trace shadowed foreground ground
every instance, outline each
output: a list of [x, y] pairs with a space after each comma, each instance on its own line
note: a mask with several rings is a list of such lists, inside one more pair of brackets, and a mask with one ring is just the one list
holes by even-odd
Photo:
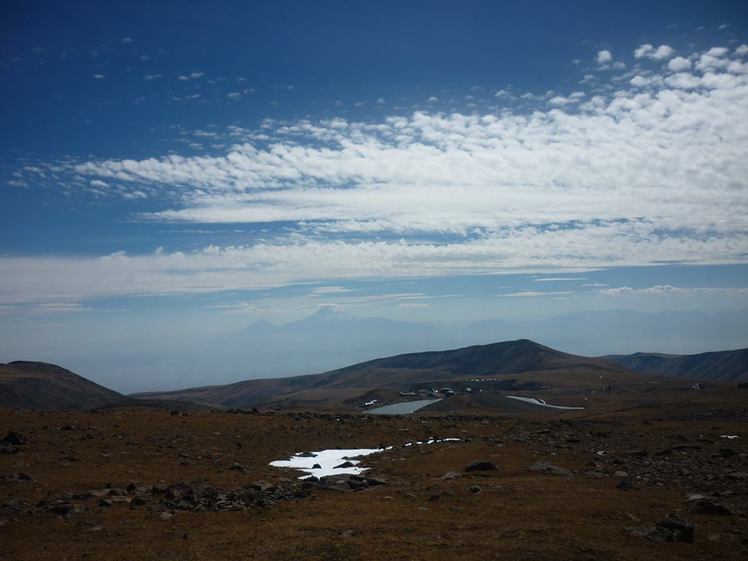
[[[26, 439], [15, 454], [0, 454], [0, 560], [294, 560], [580, 559], [585, 560], [744, 559], [748, 534], [748, 476], [745, 409], [684, 411], [682, 407], [665, 413], [625, 414], [585, 420], [582, 415], [556, 413], [518, 418], [460, 417], [421, 417], [399, 418], [297, 414], [254, 415], [205, 412], [171, 415], [167, 412], [117, 409], [99, 413], [36, 413], [0, 412], [0, 432], [16, 431]], [[293, 472], [267, 466], [268, 462], [301, 451], [333, 447], [373, 447], [391, 444], [394, 449], [369, 458], [370, 475], [387, 482], [356, 491], [304, 489], [298, 498], [272, 494], [275, 487], [299, 490]], [[246, 510], [194, 512], [189, 505], [175, 508], [170, 484], [199, 482], [210, 490], [236, 490], [263, 480], [247, 492], [266, 507], [247, 502]], [[696, 525], [694, 543], [658, 543], [631, 533], [630, 528], [649, 528], [672, 512]], [[697, 491], [732, 514], [703, 513], [685, 499]], [[403, 448], [404, 443], [429, 437], [460, 437], [462, 441]], [[571, 476], [527, 470], [539, 460], [570, 471]], [[468, 472], [463, 469], [476, 458], [493, 462], [497, 470]], [[617, 489], [623, 479], [631, 489]]]

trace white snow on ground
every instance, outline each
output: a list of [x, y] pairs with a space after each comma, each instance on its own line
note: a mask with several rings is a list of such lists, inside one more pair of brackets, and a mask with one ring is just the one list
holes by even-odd
[[[343, 474], [360, 474], [369, 468], [359, 467], [360, 461], [355, 459], [364, 456], [381, 452], [388, 448], [376, 448], [370, 449], [362, 448], [360, 449], [330, 449], [313, 452], [314, 456], [304, 456], [297, 454], [286, 460], [279, 460], [271, 462], [271, 466], [297, 469], [318, 477]], [[335, 467], [349, 461], [354, 466], [343, 468]], [[319, 468], [314, 468], [314, 464], [319, 464]]]
[[557, 405], [553, 405], [547, 404], [544, 400], [537, 398], [517, 396], [505, 396], [508, 398], [530, 403], [534, 405], [550, 408], [564, 410], [582, 410], [585, 408], [583, 407], [561, 406]]
[[[386, 447], [369, 449], [365, 448], [355, 449], [329, 449], [307, 453], [298, 453], [286, 460], [278, 460], [270, 462], [271, 467], [292, 468], [305, 472], [307, 475], [300, 477], [305, 478], [313, 475], [319, 478], [331, 475], [357, 475], [369, 469], [360, 465], [360, 457], [382, 452], [393, 448], [391, 445]], [[444, 442], [456, 442], [462, 439], [453, 437], [438, 439], [433, 437], [423, 441], [406, 443], [403, 447], [409, 447], [415, 445], [426, 445]], [[346, 467], [335, 467], [349, 461], [353, 465]], [[320, 467], [312, 467], [318, 465]]]
[[427, 445], [436, 443], [447, 442], [460, 441], [460, 438], [449, 438], [439, 439], [431, 438], [425, 441], [420, 441], [408, 443], [404, 444], [404, 447], [409, 447], [415, 445], [421, 445], [425, 444]]

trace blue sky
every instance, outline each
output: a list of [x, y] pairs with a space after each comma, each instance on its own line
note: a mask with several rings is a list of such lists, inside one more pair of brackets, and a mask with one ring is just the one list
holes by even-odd
[[[201, 3], [5, 2], [0, 10], [0, 208], [0, 307], [4, 332], [0, 360], [36, 357], [84, 365], [87, 337], [110, 334], [102, 349], [116, 346], [124, 331], [170, 333], [170, 321], [186, 339], [231, 332], [260, 318], [279, 323], [297, 320], [324, 306], [349, 314], [425, 323], [550, 317], [577, 312], [724, 313], [748, 310], [748, 197], [748, 5], [744, 2], [432, 2], [228, 2], [218, 8]], [[696, 328], [663, 350], [706, 350]], [[581, 330], [574, 350], [614, 352], [620, 349], [585, 346]], [[748, 325], [743, 321], [730, 345], [748, 343]], [[63, 328], [75, 336], [61, 352], [54, 344]], [[137, 354], [145, 343], [136, 337], [127, 344]]]

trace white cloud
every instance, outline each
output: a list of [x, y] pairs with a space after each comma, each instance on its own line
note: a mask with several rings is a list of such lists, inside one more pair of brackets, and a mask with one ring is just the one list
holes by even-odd
[[[678, 71], [677, 57], [658, 71], [599, 79], [600, 88], [532, 98], [537, 103], [548, 99], [549, 107], [528, 112], [416, 113], [366, 123], [336, 118], [324, 121], [266, 122], [259, 131], [230, 130], [225, 137], [243, 139], [222, 154], [207, 156], [156, 156], [139, 160], [119, 159], [62, 162], [25, 169], [32, 176], [55, 175], [96, 194], [153, 200], [141, 219], [166, 222], [285, 224], [262, 243], [244, 247], [210, 247], [190, 253], [168, 253], [103, 259], [2, 259], [4, 278], [0, 301], [61, 296], [70, 299], [124, 294], [201, 292], [270, 286], [306, 281], [336, 282], [342, 279], [539, 271], [571, 272], [593, 268], [677, 262], [692, 263], [743, 263], [748, 252], [746, 181], [748, 171], [748, 77], [741, 62], [718, 50], [689, 55], [700, 62], [707, 56], [726, 61], [699, 72]], [[374, 240], [379, 234], [404, 237], [402, 242]]]
[[597, 52], [596, 60], [598, 64], [606, 64], [612, 61], [612, 55], [611, 51], [607, 50], [601, 50]]
[[691, 287], [687, 288], [677, 287], [670, 285], [656, 285], [651, 287], [639, 288], [633, 288], [626, 286], [600, 289], [600, 293], [607, 296], [660, 296], [664, 295], [685, 296], [699, 295], [706, 296], [737, 296], [748, 293], [748, 288], [732, 287]]
[[[553, 109], [526, 114], [431, 114], [421, 112], [371, 123], [342, 120], [274, 124], [264, 130], [269, 134], [266, 146], [246, 143], [233, 146], [226, 155], [90, 161], [74, 165], [70, 171], [77, 176], [105, 181], [155, 198], [167, 196], [172, 207], [143, 215], [150, 220], [216, 223], [227, 222], [268, 223], [286, 221], [302, 223], [302, 228], [315, 232], [439, 232], [466, 233], [477, 227], [491, 231], [523, 225], [577, 221], [646, 218], [665, 227], [726, 230], [740, 225], [747, 204], [736, 186], [744, 185], [748, 167], [745, 162], [748, 106], [746, 76], [717, 71], [696, 75], [686, 72], [642, 77], [641, 84], [648, 80], [652, 88], [591, 97], [575, 114]], [[582, 91], [553, 102], [567, 105], [582, 98]]]
[[106, 75], [100, 74], [94, 74], [92, 77], [95, 79], [100, 80], [106, 78]]
[[700, 56], [696, 64], [696, 69], [704, 72], [719, 71], [729, 66], [730, 60], [724, 57], [729, 53], [728, 49], [721, 47], [714, 47]]
[[351, 290], [344, 287], [338, 286], [324, 286], [315, 288], [311, 292], [311, 294], [319, 296], [320, 295], [326, 295], [347, 293]]
[[120, 41], [124, 44], [129, 44], [134, 43], [134, 40], [130, 37], [125, 37]]
[[736, 55], [743, 56], [747, 54], [748, 54], [748, 46], [747, 44], [743, 44], [738, 47], [735, 50]]
[[640, 294], [653, 295], [651, 294], [678, 293], [683, 290], [669, 285], [657, 285], [646, 288], [633, 288], [625, 286], [621, 287], [606, 288], [601, 290], [600, 292], [605, 295], [616, 296]]
[[650, 44], [644, 44], [634, 50], [634, 55], [636, 59], [647, 58], [654, 60], [664, 60], [671, 57], [674, 52], [673, 48], [667, 45], [661, 45], [656, 48]]
[[667, 77], [664, 81], [669, 87], [679, 89], [691, 89], [700, 87], [702, 83], [700, 78], [688, 72], [680, 72]]
[[518, 292], [510, 293], [498, 295], [502, 297], [515, 298], [532, 298], [552, 296], [557, 296], [573, 294], [573, 292], [569, 291], [550, 291], [546, 292], [536, 291], [522, 291]]
[[205, 75], [203, 74], [205, 73], [198, 71], [194, 71], [188, 75], [180, 75], [178, 76], [178, 80], [183, 81], [188, 81], [198, 79]]
[[668, 68], [672, 71], [677, 72], [686, 71], [691, 69], [691, 62], [689, 59], [682, 57], [675, 57], [668, 62]]
[[579, 271], [608, 267], [646, 265], [654, 262], [733, 263], [743, 262], [748, 234], [731, 238], [699, 239], [683, 235], [663, 237], [657, 225], [616, 223], [594, 224], [570, 230], [544, 230], [528, 227], [509, 231], [486, 238], [448, 243], [361, 241], [302, 241], [292, 238], [248, 246], [224, 247], [209, 246], [193, 252], [155, 252], [151, 254], [129, 256], [122, 252], [99, 258], [51, 257], [26, 258], [2, 257], [3, 282], [0, 286], [0, 303], [10, 304], [34, 301], [74, 301], [126, 295], [207, 293], [246, 289], [259, 289], [301, 282], [377, 278], [405, 278], [496, 273]]

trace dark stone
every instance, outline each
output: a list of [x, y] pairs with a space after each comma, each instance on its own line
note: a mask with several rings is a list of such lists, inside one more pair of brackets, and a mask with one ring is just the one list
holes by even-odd
[[647, 528], [631, 529], [630, 532], [635, 535], [640, 535], [652, 541], [663, 543], [679, 542], [686, 543], [694, 543], [695, 526], [691, 523], [673, 514], [670, 514], [653, 527]]
[[355, 467], [355, 464], [350, 461], [346, 461], [336, 466], [334, 466], [334, 469], [344, 468], [348, 468]]
[[670, 455], [673, 451], [692, 450], [696, 450], [701, 448], [701, 446], [697, 444], [677, 444], [660, 450], [654, 453], [655, 456], [661, 456]]
[[264, 481], [257, 481], [250, 484], [245, 487], [246, 488], [251, 489], [262, 492], [270, 490], [273, 486], [269, 483]]
[[466, 467], [464, 471], [468, 472], [477, 471], [493, 471], [497, 470], [497, 466], [492, 462], [485, 460], [475, 460]]
[[133, 508], [139, 506], [145, 505], [147, 502], [143, 497], [139, 496], [134, 496], [130, 502], [131, 508]]
[[361, 490], [366, 488], [367, 486], [366, 480], [360, 479], [349, 478], [347, 483], [350, 488], [354, 490]]
[[635, 488], [634, 484], [630, 481], [626, 479], [622, 479], [616, 486], [616, 488], [623, 491], [627, 491]]
[[693, 513], [715, 515], [726, 515], [728, 516], [734, 514], [728, 508], [710, 498], [703, 495], [693, 495], [688, 498], [689, 507], [689, 511]]
[[311, 469], [321, 469], [321, 465], [319, 463], [315, 463], [312, 467]]
[[331, 475], [320, 478], [319, 483], [319, 488], [326, 490], [345, 491], [349, 489], [348, 480], [348, 476], [344, 475]]
[[5, 476], [0, 476], [0, 481], [15, 482], [31, 482], [35, 480], [29, 475], [24, 473], [12, 473]]
[[20, 434], [13, 431], [9, 431], [3, 440], [8, 443], [15, 446], [20, 446], [26, 444], [26, 439]]
[[694, 540], [695, 526], [691, 523], [673, 514], [670, 514], [657, 524], [655, 527], [665, 529], [671, 533], [671, 539], [667, 540], [668, 541], [688, 543], [693, 543]]
[[528, 468], [531, 471], [569, 477], [573, 476], [573, 472], [567, 469], [553, 465], [548, 462], [541, 461], [537, 461]]
[[75, 509], [73, 505], [69, 503], [65, 502], [62, 502], [51, 505], [49, 509], [53, 513], [63, 517], [67, 517], [73, 513]]
[[450, 471], [450, 472], [445, 473], [441, 478], [443, 480], [451, 480], [459, 478], [463, 476], [459, 473]]
[[376, 477], [366, 477], [366, 482], [368, 486], [376, 486], [387, 485], [387, 481], [385, 479]]
[[19, 452], [19, 448], [17, 446], [13, 445], [8, 442], [4, 440], [0, 440], [0, 454], [16, 454]]

